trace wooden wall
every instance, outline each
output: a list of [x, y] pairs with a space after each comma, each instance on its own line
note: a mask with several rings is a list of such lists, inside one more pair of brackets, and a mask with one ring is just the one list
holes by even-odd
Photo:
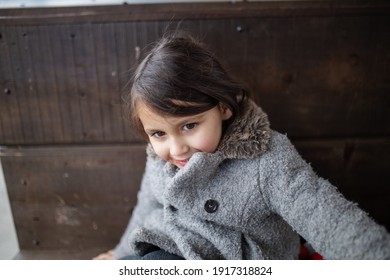
[[318, 174], [330, 180], [350, 199], [355, 201], [390, 230], [390, 178], [389, 174], [390, 150], [390, 5], [385, 1], [345, 1], [331, 2], [299, 2], [138, 5], [129, 5], [105, 7], [0, 10], [0, 131], [1, 159], [22, 254], [18, 258], [88, 258], [115, 245], [130, 216], [144, 166], [144, 145], [133, 133], [123, 114], [121, 98], [131, 73], [141, 54], [168, 29], [183, 28], [198, 36], [211, 47], [233, 75], [247, 83], [253, 90], [256, 102], [268, 113], [273, 128], [288, 135], [306, 160], [310, 162]]

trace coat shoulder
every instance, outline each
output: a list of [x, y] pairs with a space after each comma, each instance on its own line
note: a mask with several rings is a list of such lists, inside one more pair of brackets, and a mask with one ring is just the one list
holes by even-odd
[[268, 148], [266, 152], [258, 158], [260, 161], [267, 166], [276, 167], [271, 165], [280, 164], [283, 166], [287, 166], [287, 165], [291, 167], [291, 165], [298, 166], [306, 165], [306, 163], [299, 154], [296, 149], [287, 136], [276, 131], [272, 131]]

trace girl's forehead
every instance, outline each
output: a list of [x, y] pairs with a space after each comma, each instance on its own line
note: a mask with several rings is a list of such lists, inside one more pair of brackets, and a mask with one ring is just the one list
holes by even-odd
[[173, 116], [165, 115], [159, 112], [142, 102], [137, 105], [138, 115], [141, 122], [145, 129], [148, 128], [154, 127], [154, 128], [163, 126], [167, 125], [172, 126], [180, 126], [185, 123], [197, 120], [203, 119], [211, 110], [202, 113], [186, 116]]
[[136, 110], [138, 115], [141, 120], [157, 120], [164, 119], [167, 117], [162, 114], [158, 112], [149, 106], [147, 106], [144, 102], [140, 101], [141, 102], [137, 102]]
[[138, 115], [143, 125], [147, 124], [161, 124], [168, 123], [173, 125], [181, 123], [183, 120], [191, 118], [193, 116], [169, 116], [161, 113], [147, 105], [143, 102], [140, 102], [137, 106]]

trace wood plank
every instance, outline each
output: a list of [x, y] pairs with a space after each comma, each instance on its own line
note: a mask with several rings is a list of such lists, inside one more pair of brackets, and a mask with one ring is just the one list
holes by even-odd
[[[39, 115], [39, 127], [41, 127], [41, 138], [35, 140], [31, 139], [30, 142], [58, 142], [63, 138], [63, 134], [61, 122], [61, 116], [58, 104], [58, 100], [57, 89], [55, 84], [53, 66], [51, 53], [52, 51], [49, 41], [50, 39], [44, 26], [27, 26], [29, 27], [24, 27], [23, 36], [28, 41], [29, 47], [29, 52], [28, 59], [31, 71], [30, 86], [35, 92], [36, 101], [38, 106], [37, 108]], [[32, 108], [36, 104], [30, 104]]]
[[122, 120], [122, 124], [124, 135], [124, 140], [128, 142], [137, 138], [131, 128], [131, 124], [127, 115], [128, 113], [125, 108], [123, 103], [123, 99], [130, 88], [129, 82], [135, 67], [139, 62], [140, 47], [137, 43], [135, 38], [136, 34], [136, 27], [134, 22], [130, 22], [128, 23], [122, 23], [118, 25], [112, 25], [113, 31], [115, 38], [114, 44], [116, 49], [115, 53], [117, 54], [118, 87], [117, 88], [120, 93], [120, 103]]
[[[390, 81], [388, 75], [389, 60], [384, 58], [390, 55], [390, 37], [385, 35], [390, 28], [390, 17], [329, 17], [233, 19], [229, 20], [185, 21], [181, 26], [201, 37], [220, 58], [233, 75], [247, 83], [253, 90], [255, 99], [269, 115], [273, 128], [295, 137], [377, 137], [390, 134], [390, 112], [387, 107], [389, 102]], [[0, 136], [0, 144], [7, 145], [89, 143], [122, 143], [139, 141], [121, 115], [119, 96], [126, 91], [126, 84], [131, 75], [130, 69], [135, 66], [137, 52], [142, 55], [162, 34], [166, 28], [175, 29], [169, 22], [135, 22], [123, 24], [115, 23], [107, 25], [61, 25], [24, 28], [8, 26], [2, 31], [2, 40], [7, 43], [8, 52], [0, 53], [3, 73], [7, 73], [7, 85], [11, 86], [12, 94], [4, 94], [0, 104], [3, 132]], [[32, 31], [30, 39], [23, 38], [27, 29]], [[120, 76], [119, 81], [114, 81], [113, 72]], [[46, 38], [49, 44], [41, 46]], [[23, 50], [26, 46], [32, 53]], [[46, 51], [38, 54], [40, 49]]]
[[[54, 73], [54, 87], [51, 88], [52, 94], [57, 96], [58, 103], [52, 106], [59, 106], [61, 118], [62, 137], [56, 143], [81, 143], [83, 140], [83, 131], [81, 119], [81, 114], [79, 100], [79, 96], [77, 93], [77, 87], [76, 72], [74, 60], [74, 55], [72, 47], [72, 33], [69, 29], [69, 26], [64, 26], [60, 25], [55, 28], [46, 27], [49, 38], [50, 50], [52, 51], [47, 55], [51, 55], [52, 67], [48, 69]], [[50, 118], [45, 120], [46, 122], [50, 122]], [[24, 143], [29, 143], [27, 138]]]
[[0, 10], [0, 23], [3, 25], [11, 25], [79, 23], [95, 23], [137, 21], [186, 20], [239, 18], [268, 17], [304, 17], [309, 15], [322, 17], [327, 16], [388, 15], [390, 11], [390, 4], [385, 0], [364, 0], [362, 1], [298, 1], [294, 2], [288, 1], [221, 3], [191, 3], [132, 5], [94, 6], [88, 7], [43, 8], [7, 9]]
[[263, 21], [256, 24], [250, 20], [246, 23], [253, 31], [248, 42], [253, 42], [249, 47], [247, 64], [248, 70], [238, 74], [254, 88], [256, 99], [270, 116], [271, 122], [275, 129], [286, 132], [295, 137], [313, 137], [372, 136], [389, 135], [390, 112], [385, 105], [389, 100], [390, 81], [387, 72], [389, 62], [381, 58], [381, 51], [388, 53], [390, 49], [390, 36], [376, 37], [390, 28], [390, 17], [364, 18], [351, 18], [346, 19], [330, 18], [313, 18], [309, 20], [288, 18], [284, 19]]
[[[82, 133], [80, 139], [83, 142], [97, 142], [104, 141], [102, 122], [103, 117], [101, 107], [101, 90], [98, 86], [97, 65], [95, 50], [95, 46], [96, 42], [92, 30], [98, 28], [98, 25], [92, 29], [90, 25], [76, 25], [70, 26], [71, 47], [73, 58], [73, 66], [75, 73], [75, 91], [72, 93], [75, 97], [75, 103], [79, 103], [77, 105], [73, 103], [71, 106], [78, 106], [80, 111], [80, 119], [78, 120], [81, 124]], [[75, 118], [73, 122], [78, 122]]]
[[102, 135], [101, 139], [105, 142], [119, 140], [124, 142], [123, 127], [123, 117], [121, 107], [123, 104], [121, 98], [120, 99], [121, 93], [119, 90], [117, 76], [118, 66], [117, 61], [119, 57], [115, 50], [116, 49], [114, 33], [114, 27], [112, 24], [100, 25], [92, 30], [94, 41], [103, 42], [100, 44], [93, 44], [95, 52], [96, 83], [99, 94], [101, 114]]
[[[1, 59], [7, 59], [7, 63], [12, 69], [6, 69], [12, 73], [13, 80], [10, 82], [14, 85], [13, 90], [13, 95], [6, 96], [10, 98], [16, 97], [17, 101], [13, 103], [14, 108], [10, 108], [10, 113], [14, 113], [11, 115], [7, 115], [3, 121], [4, 122], [11, 118], [20, 119], [19, 127], [15, 127], [13, 131], [17, 132], [22, 131], [23, 140], [27, 138], [36, 141], [41, 138], [42, 127], [41, 126], [37, 100], [35, 91], [30, 84], [32, 81], [32, 72], [31, 65], [28, 58], [29, 52], [29, 48], [28, 43], [23, 36], [24, 30], [20, 27], [11, 27], [1, 35], [6, 37], [5, 38], [8, 50], [8, 53], [1, 53]], [[7, 103], [1, 103], [0, 106], [5, 106]], [[9, 138], [16, 138], [12, 134]], [[8, 134], [10, 132], [6, 131], [4, 132]], [[13, 114], [20, 114], [17, 116]], [[3, 57], [9, 55], [5, 58]]]
[[11, 59], [9, 49], [13, 44], [8, 36], [5, 35], [6, 31], [3, 26], [0, 26], [0, 52], [1, 56], [0, 63], [0, 83], [2, 90], [0, 97], [1, 110], [0, 111], [0, 137], [3, 141], [8, 143], [23, 142], [23, 134], [20, 116], [20, 112], [17, 95], [16, 94], [16, 88]]
[[136, 200], [136, 196], [144, 169], [145, 159], [145, 147], [141, 145], [127, 146], [69, 147], [60, 148], [52, 147], [10, 149], [2, 150], [1, 155], [2, 164], [18, 238], [20, 249], [67, 249], [82, 250], [86, 248], [98, 248], [115, 246], [127, 224]]

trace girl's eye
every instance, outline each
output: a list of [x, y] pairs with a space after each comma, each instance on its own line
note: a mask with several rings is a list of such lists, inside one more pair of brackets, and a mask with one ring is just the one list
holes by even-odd
[[184, 125], [183, 128], [186, 132], [187, 131], [194, 129], [197, 125], [197, 123], [191, 123]]
[[161, 131], [157, 131], [155, 132], [150, 136], [154, 137], [159, 138], [164, 136], [165, 134], [165, 133]]

